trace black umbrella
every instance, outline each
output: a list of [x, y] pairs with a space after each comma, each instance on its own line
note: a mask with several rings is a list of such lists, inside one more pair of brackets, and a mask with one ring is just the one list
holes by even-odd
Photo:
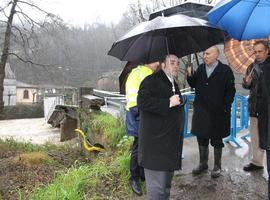
[[130, 30], [116, 42], [112, 46], [108, 53], [108, 55], [114, 56], [123, 61], [130, 61], [138, 63], [149, 63], [162, 60], [167, 54], [174, 54], [179, 57], [182, 57], [194, 53], [203, 51], [209, 47], [224, 41], [224, 32], [213, 25], [202, 19], [194, 18], [179, 14], [167, 17], [159, 16], [150, 21], [142, 22]]

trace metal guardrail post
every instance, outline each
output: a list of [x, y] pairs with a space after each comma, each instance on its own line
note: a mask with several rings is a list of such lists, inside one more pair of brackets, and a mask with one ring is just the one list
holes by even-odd
[[[231, 118], [231, 123], [230, 136], [224, 139], [224, 142], [234, 142], [237, 147], [238, 148], [242, 147], [238, 138], [236, 137], [238, 132], [241, 130], [248, 128], [249, 121], [248, 106], [247, 97], [239, 95], [235, 95], [234, 100], [232, 105]], [[194, 101], [194, 94], [189, 93], [187, 94], [183, 94], [187, 101], [185, 107], [184, 106], [185, 112], [185, 117], [184, 134], [184, 138], [193, 136], [192, 135], [191, 133], [188, 129], [189, 120], [190, 102]], [[237, 116], [238, 110], [238, 105], [240, 106], [239, 111], [239, 117]], [[248, 134], [245, 136], [247, 137], [250, 135]]]
[[239, 96], [241, 102], [240, 105], [240, 125], [241, 129], [244, 129], [245, 127], [245, 119], [246, 121], [245, 116], [245, 104], [244, 102], [245, 100], [243, 96]]
[[[244, 120], [245, 118], [244, 124], [244, 128], [247, 128], [245, 129], [249, 128], [249, 122], [250, 122], [249, 118], [248, 103], [248, 97], [243, 97], [245, 98], [244, 105]], [[248, 133], [241, 137], [242, 139], [246, 139], [251, 136], [250, 133]]]
[[124, 104], [122, 105], [120, 105], [120, 118], [121, 118], [124, 123], [126, 118], [126, 114], [125, 105]]
[[[230, 136], [224, 139], [224, 142], [232, 142], [236, 144], [237, 148], [243, 147], [240, 144], [239, 140], [236, 136], [236, 135], [240, 130], [247, 129], [249, 126], [249, 121], [248, 104], [247, 97], [239, 95], [236, 95], [234, 99], [234, 101], [232, 105], [231, 122], [231, 132]], [[240, 102], [240, 125], [239, 127], [237, 121], [238, 119], [237, 114], [238, 102]], [[247, 134], [243, 136], [240, 138], [245, 139], [251, 135]]]
[[234, 144], [238, 147], [237, 148], [243, 147], [240, 144], [240, 143], [237, 137], [236, 138], [237, 128], [237, 94], [234, 98], [233, 105], [232, 103], [231, 119], [231, 131], [230, 136], [224, 139], [224, 142], [228, 143], [231, 142], [236, 143]]
[[104, 102], [106, 107], [108, 107], [107, 97], [104, 97]]
[[193, 136], [188, 129], [189, 119], [189, 118], [190, 102], [194, 101], [194, 94], [183, 94], [183, 95], [186, 99], [187, 100], [185, 106], [184, 105], [185, 114], [185, 118], [184, 133], [184, 138]]

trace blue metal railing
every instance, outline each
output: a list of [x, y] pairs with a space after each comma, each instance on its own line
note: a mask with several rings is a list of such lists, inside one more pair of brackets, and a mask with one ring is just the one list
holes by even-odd
[[[247, 98], [246, 96], [238, 95], [239, 94], [235, 95], [234, 100], [232, 104], [231, 115], [231, 129], [230, 136], [224, 139], [224, 142], [233, 142], [237, 147], [238, 148], [242, 147], [240, 144], [239, 140], [237, 137], [237, 133], [242, 130], [244, 129], [248, 129], [249, 127], [249, 122], [248, 103]], [[188, 130], [189, 118], [189, 114], [191, 109], [190, 106], [191, 104], [194, 100], [194, 93], [184, 93], [183, 95], [186, 99], [187, 100], [184, 108], [185, 110], [185, 120], [184, 133], [184, 137], [191, 137], [192, 135], [189, 129]], [[249, 137], [249, 134], [246, 135], [241, 137], [244, 138]]]

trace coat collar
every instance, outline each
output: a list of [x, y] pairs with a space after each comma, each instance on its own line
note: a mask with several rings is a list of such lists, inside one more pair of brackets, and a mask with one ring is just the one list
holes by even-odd
[[[160, 73], [160, 75], [164, 81], [167, 81], [165, 82], [171, 86], [172, 86], [172, 83], [171, 82], [164, 71], [162, 69], [157, 73]], [[174, 82], [175, 84], [175, 81]]]
[[212, 73], [209, 77], [207, 77], [206, 68], [206, 64], [203, 64], [203, 73], [204, 71], [203, 75], [204, 73], [204, 78], [209, 80], [210, 79], [216, 75], [221, 71], [221, 63], [222, 62], [218, 61], [218, 64]]
[[270, 57], [269, 55], [263, 63], [270, 63]]
[[[158, 74], [170, 88], [172, 88], [172, 84], [170, 80], [168, 78], [164, 71], [161, 69], [161, 70], [157, 72], [157, 76]], [[174, 84], [176, 93], [178, 94], [179, 93], [178, 90], [179, 90], [178, 85], [174, 79]], [[172, 90], [171, 91], [172, 93]]]

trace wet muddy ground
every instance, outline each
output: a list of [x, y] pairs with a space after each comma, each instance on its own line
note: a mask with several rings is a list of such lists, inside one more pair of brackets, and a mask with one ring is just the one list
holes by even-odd
[[[251, 173], [242, 171], [243, 165], [247, 164], [250, 158], [250, 146], [249, 141], [245, 140], [239, 139], [240, 144], [243, 148], [237, 148], [230, 144], [226, 144], [223, 153], [222, 163], [223, 171], [222, 176], [216, 179], [211, 179], [210, 175], [210, 171], [213, 166], [213, 149], [210, 147], [209, 172], [195, 177], [191, 173], [192, 169], [198, 164], [198, 152], [197, 143], [194, 137], [184, 139], [184, 150], [183, 169], [179, 175], [174, 177], [171, 193], [171, 200], [206, 200], [267, 200], [267, 174], [266, 169]], [[15, 150], [5, 149], [0, 146], [0, 199], [9, 200], [19, 199], [18, 191], [30, 192], [35, 186], [46, 184], [50, 182], [58, 171], [67, 169], [78, 159], [82, 162], [91, 162], [78, 150], [67, 151], [47, 152], [50, 157], [57, 161], [58, 165], [29, 166], [22, 163], [14, 162], [15, 157], [22, 153]], [[146, 198], [146, 196], [138, 197], [134, 195], [131, 199], [141, 200]], [[238, 138], [245, 133], [237, 134]], [[34, 133], [34, 129], [29, 128], [29, 130]], [[43, 126], [39, 121], [39, 128]], [[14, 123], [12, 131], [16, 127]], [[1, 127], [1, 130], [8, 130]]]
[[20, 192], [25, 198], [36, 187], [40, 185], [45, 185], [52, 181], [57, 173], [60, 171], [64, 171], [70, 167], [77, 160], [81, 162], [91, 162], [83, 155], [79, 149], [73, 149], [69, 151], [51, 151], [46, 153], [54, 162], [54, 164], [41, 164], [43, 163], [36, 164], [28, 163], [27, 160], [17, 159], [25, 152], [20, 152], [15, 150], [7, 149], [0, 145], [0, 199], [7, 200], [15, 200], [20, 199]]
[[[193, 176], [191, 173], [192, 169], [198, 164], [198, 151], [195, 137], [191, 138], [185, 139], [184, 152], [183, 169], [179, 176], [175, 176], [171, 192], [171, 199], [178, 200], [264, 200], [268, 199], [267, 194], [267, 173], [266, 169], [250, 173], [248, 173], [242, 170], [243, 166], [248, 163], [251, 155], [249, 151], [250, 145], [248, 140], [239, 139], [242, 148], [236, 148], [232, 145], [226, 143], [223, 153], [222, 165], [223, 169], [222, 176], [216, 179], [212, 179], [210, 176], [210, 172], [213, 167], [213, 149], [210, 147], [209, 160], [209, 172], [198, 176]], [[239, 137], [246, 133], [239, 133]]]

